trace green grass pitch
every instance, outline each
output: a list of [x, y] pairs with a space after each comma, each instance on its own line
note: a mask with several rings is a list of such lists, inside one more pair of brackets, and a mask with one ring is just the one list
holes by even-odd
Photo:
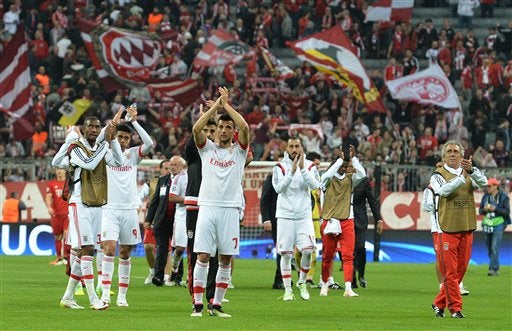
[[[331, 290], [328, 297], [319, 297], [319, 289], [310, 289], [311, 298], [309, 302], [301, 300], [296, 288], [297, 301], [285, 302], [277, 300], [283, 291], [271, 289], [275, 261], [265, 260], [236, 260], [233, 282], [236, 288], [228, 290], [226, 297], [231, 301], [224, 304], [225, 311], [233, 315], [230, 320], [206, 316], [199, 318], [190, 318], [191, 302], [187, 288], [156, 287], [152, 285], [142, 285], [148, 272], [144, 258], [132, 258], [132, 276], [128, 296], [129, 308], [112, 307], [105, 311], [63, 309], [58, 306], [67, 282], [63, 266], [50, 266], [50, 257], [20, 257], [0, 256], [0, 330], [512, 330], [512, 267], [502, 267], [499, 277], [486, 276], [487, 266], [470, 266], [464, 280], [465, 286], [472, 293], [463, 299], [466, 319], [435, 318], [430, 306], [437, 291], [437, 283], [433, 264], [405, 264], [371, 263], [367, 266], [368, 288], [355, 290], [361, 296], [354, 298], [344, 298], [342, 290]], [[84, 296], [76, 298], [79, 304], [88, 306], [88, 299]], [[117, 292], [117, 264], [112, 288]], [[338, 281], [342, 279], [341, 272], [335, 271], [335, 277]], [[318, 279], [320, 267], [318, 262], [315, 283]], [[337, 261], [335, 270], [340, 267]]]

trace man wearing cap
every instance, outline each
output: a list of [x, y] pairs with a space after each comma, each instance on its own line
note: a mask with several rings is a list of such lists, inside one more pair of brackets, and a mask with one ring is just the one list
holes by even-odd
[[481, 171], [472, 165], [472, 158], [464, 159], [464, 149], [460, 142], [451, 139], [443, 145], [442, 152], [443, 166], [436, 169], [430, 180], [430, 185], [434, 194], [439, 196], [438, 206], [436, 212], [436, 218], [441, 231], [438, 235], [438, 240], [435, 244], [436, 257], [442, 275], [443, 283], [432, 305], [436, 317], [444, 317], [444, 308], [450, 309], [451, 318], [464, 318], [462, 311], [462, 300], [459, 288], [459, 283], [463, 278], [470, 259], [473, 236], [473, 232], [476, 228], [475, 201], [473, 191], [474, 187], [481, 187], [487, 184], [487, 178]]
[[488, 276], [497, 276], [499, 268], [499, 249], [502, 239], [503, 233], [507, 225], [511, 223], [510, 214], [510, 200], [506, 192], [505, 192], [499, 188], [500, 182], [495, 178], [490, 178], [487, 183], [487, 191], [482, 198], [480, 205], [479, 212], [480, 215], [484, 215], [482, 226], [485, 237], [485, 241], [490, 260], [489, 267]]

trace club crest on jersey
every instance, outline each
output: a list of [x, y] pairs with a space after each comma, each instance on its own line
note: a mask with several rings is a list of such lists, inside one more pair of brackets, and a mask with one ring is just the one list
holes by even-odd
[[448, 242], [444, 242], [443, 244], [443, 248], [446, 252], [449, 248], [449, 243]]

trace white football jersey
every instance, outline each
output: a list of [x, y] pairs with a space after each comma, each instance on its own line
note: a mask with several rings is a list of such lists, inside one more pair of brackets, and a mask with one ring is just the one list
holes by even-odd
[[[185, 197], [186, 188], [188, 183], [188, 177], [186, 171], [182, 171], [175, 176], [172, 180], [172, 184], [168, 194], [170, 195]], [[182, 203], [177, 203], [175, 209], [175, 221], [186, 222], [186, 206]]]
[[121, 166], [118, 167], [107, 165], [108, 191], [108, 203], [102, 208], [117, 209], [139, 209], [140, 201], [138, 197], [137, 176], [137, 164], [141, 161], [140, 150], [140, 146], [127, 149], [123, 152], [123, 162]]
[[198, 198], [198, 205], [241, 208], [243, 203], [242, 177], [243, 177], [245, 161], [247, 156], [248, 149], [242, 149], [237, 141], [229, 148], [221, 148], [207, 138], [205, 146], [198, 148], [202, 163], [202, 181]]

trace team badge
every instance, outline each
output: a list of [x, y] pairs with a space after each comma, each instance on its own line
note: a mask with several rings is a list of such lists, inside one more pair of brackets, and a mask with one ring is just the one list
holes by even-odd
[[444, 242], [443, 244], [443, 248], [446, 252], [449, 248], [449, 243], [448, 242]]
[[188, 230], [187, 235], [189, 239], [192, 239], [194, 236], [194, 231], [190, 230]]

